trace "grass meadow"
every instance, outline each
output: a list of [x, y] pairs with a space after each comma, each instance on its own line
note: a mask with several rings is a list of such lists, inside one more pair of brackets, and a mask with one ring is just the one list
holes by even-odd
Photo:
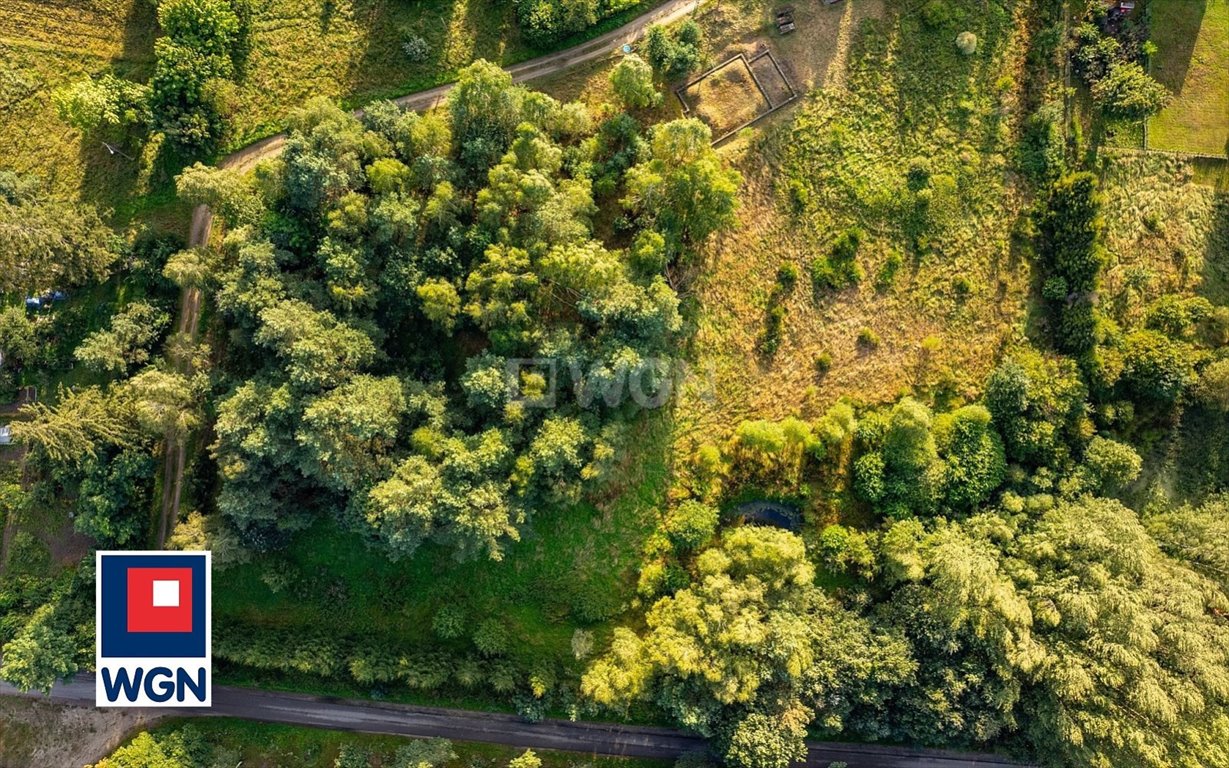
[[[667, 452], [671, 427], [663, 413], [642, 418], [632, 443], [638, 448], [595, 502], [569, 508], [540, 510], [520, 542], [508, 547], [503, 561], [456, 562], [449, 550], [427, 544], [410, 559], [392, 563], [382, 551], [368, 547], [358, 535], [341, 530], [332, 522], [322, 522], [298, 537], [284, 553], [261, 557], [257, 563], [236, 566], [214, 574], [214, 624], [327, 633], [332, 636], [373, 641], [396, 652], [439, 650], [463, 654], [472, 650], [470, 638], [479, 623], [493, 616], [504, 621], [511, 640], [508, 656], [526, 666], [544, 662], [578, 677], [582, 665], [572, 656], [571, 641], [576, 628], [595, 630], [600, 648], [610, 621], [631, 609], [643, 542], [655, 530], [668, 478]], [[457, 640], [443, 641], [432, 632], [432, 617], [444, 605], [461, 610], [466, 633]], [[276, 682], [289, 687], [319, 688], [321, 680], [284, 678]], [[480, 697], [460, 702], [470, 706], [491, 706]], [[232, 679], [245, 680], [246, 670], [233, 670]]]
[[[742, 419], [817, 415], [842, 394], [877, 403], [911, 390], [957, 398], [975, 394], [1001, 343], [1020, 331], [1027, 303], [1028, 269], [1011, 245], [1011, 231], [1022, 212], [1022, 194], [1008, 170], [1016, 120], [1015, 75], [1022, 67], [1024, 21], [1003, 4], [952, 0], [942, 18], [923, 18], [917, 3], [852, 2], [811, 10], [798, 27], [809, 39], [776, 38], [767, 5], [732, 39], [711, 25], [714, 46], [752, 47], [762, 40], [772, 46], [794, 85], [811, 93], [723, 149], [745, 176], [738, 227], [712, 244], [691, 289], [698, 309], [693, 345], [698, 367], [712, 376], [711, 396], [686, 398], [677, 413], [679, 448], [726, 433]], [[856, 259], [862, 278], [850, 288], [811, 290], [810, 269], [816, 259], [827, 256], [839, 235], [855, 226], [863, 235]], [[786, 313], [781, 344], [773, 356], [761, 354], [767, 314], [779, 267], [791, 263], [802, 278], [784, 302]], [[974, 31], [980, 41], [975, 55], [961, 56], [953, 41], [964, 30]], [[830, 369], [816, 364], [826, 354]]]
[[1173, 102], [1149, 121], [1149, 148], [1220, 156], [1229, 155], [1229, 0], [1151, 0], [1149, 9], [1151, 35], [1159, 50], [1152, 62], [1152, 73], [1176, 95]]

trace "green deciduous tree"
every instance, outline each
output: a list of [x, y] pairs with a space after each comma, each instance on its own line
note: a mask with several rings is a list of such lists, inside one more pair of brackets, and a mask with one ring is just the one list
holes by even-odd
[[1229, 764], [1229, 712], [1229, 628], [1222, 619], [1229, 602], [1223, 592], [1208, 589], [1207, 582], [1160, 551], [1132, 511], [1111, 500], [1087, 499], [1058, 505], [1042, 517], [1032, 531], [1020, 539], [1016, 552], [1026, 566], [1037, 634], [1047, 653], [1047, 662], [1036, 671], [1037, 682], [1028, 695], [1026, 729], [1041, 754], [1051, 755], [1056, 764], [1170, 766], [1196, 755], [1204, 765]]
[[662, 95], [657, 89], [653, 81], [653, 72], [651, 66], [635, 54], [628, 54], [611, 70], [610, 77], [612, 87], [616, 96], [626, 108], [647, 108], [659, 106], [663, 99]]
[[651, 142], [651, 159], [629, 169], [627, 176], [627, 194], [622, 203], [665, 237], [675, 256], [684, 248], [701, 242], [714, 232], [732, 226], [741, 176], [735, 171], [725, 168], [711, 146], [711, 130], [697, 119], [682, 119], [654, 127]]
[[511, 76], [496, 65], [484, 60], [480, 60], [463, 70], [448, 98], [448, 107], [451, 118], [454, 142], [459, 149], [462, 163], [470, 169], [482, 170], [493, 164], [504, 152], [511, 142], [517, 125], [521, 122], [521, 106], [525, 93], [523, 88], [513, 85]]
[[[858, 689], [858, 701], [871, 701], [878, 686], [907, 675], [910, 668], [899, 642], [885, 636], [872, 638], [868, 625], [842, 610], [814, 585], [814, 573], [799, 537], [773, 528], [741, 527], [727, 533], [720, 547], [707, 550], [696, 559], [697, 582], [657, 602], [646, 615], [647, 629], [641, 637], [626, 629], [617, 629], [610, 652], [591, 665], [582, 682], [583, 693], [602, 705], [621, 706], [638, 699], [655, 699], [685, 725], [717, 738], [727, 761], [746, 768], [787, 766], [801, 754], [806, 723], [817, 716], [829, 727], [837, 728], [854, 703], [845, 694]], [[769, 733], [768, 722], [784, 724]]]
[[1051, 185], [1046, 198], [1035, 215], [1037, 230], [1037, 252], [1041, 268], [1047, 277], [1046, 298], [1050, 301], [1056, 323], [1054, 330], [1056, 343], [1060, 350], [1075, 354], [1088, 352], [1097, 341], [1092, 297], [1098, 285], [1100, 271], [1105, 261], [1104, 249], [1101, 241], [1103, 228], [1100, 212], [1102, 201], [1096, 177], [1086, 172], [1064, 175]]
[[0, 171], [0, 289], [7, 293], [32, 293], [53, 288], [65, 288], [101, 281], [107, 277], [119, 251], [119, 241], [92, 207], [44, 197], [34, 185], [10, 173]]
[[660, 25], [652, 25], [646, 33], [644, 41], [647, 56], [654, 68], [670, 79], [680, 78], [695, 69], [700, 60], [703, 43], [703, 35], [698, 25], [692, 20], [687, 20], [672, 32]]
[[1142, 119], [1158, 112], [1172, 99], [1172, 94], [1159, 82], [1153, 78], [1136, 62], [1116, 62], [1110, 66], [1107, 73], [1092, 86], [1093, 102], [1103, 111], [1113, 116], [1129, 119]]
[[38, 608], [28, 622], [3, 648], [3, 664], [0, 668], [0, 677], [23, 691], [37, 690], [48, 693], [56, 680], [69, 677], [77, 671], [77, 646], [69, 628], [57, 617], [56, 606], [51, 602]]
[[148, 86], [135, 83], [107, 73], [96, 79], [83, 79], [54, 92], [52, 99], [61, 118], [80, 131], [86, 132], [101, 131], [111, 135], [131, 128], [138, 129], [146, 127], [151, 119], [149, 104], [150, 92]]
[[1172, 405], [1188, 386], [1194, 382], [1194, 358], [1190, 346], [1172, 340], [1158, 332], [1145, 329], [1128, 334], [1124, 340], [1122, 376], [1118, 383], [1127, 396], [1143, 404], [1165, 407]]
[[686, 500], [677, 505], [668, 512], [662, 526], [675, 546], [684, 550], [693, 550], [705, 546], [715, 534], [719, 520], [719, 513], [716, 508], [694, 500]]
[[328, 487], [340, 490], [362, 490], [392, 470], [393, 462], [391, 451], [398, 435], [401, 418], [407, 407], [400, 380], [395, 377], [378, 378], [361, 374], [325, 394], [308, 401], [296, 439], [315, 461], [303, 468]]
[[145, 302], [135, 300], [112, 317], [109, 328], [91, 333], [74, 352], [76, 359], [87, 366], [103, 373], [122, 374], [131, 366], [144, 364], [151, 359], [151, 348], [170, 323], [170, 315]]
[[135, 434], [135, 420], [130, 402], [120, 390], [91, 387], [73, 391], [62, 390], [57, 394], [55, 405], [39, 402], [24, 406], [28, 418], [13, 423], [12, 429], [14, 440], [42, 453], [55, 462], [76, 462], [88, 457], [97, 457], [106, 446], [122, 446], [131, 441]]
[[1002, 437], [1008, 460], [1034, 466], [1062, 467], [1070, 458], [1072, 452], [1081, 450], [1091, 428], [1087, 413], [1087, 390], [1072, 362], [1061, 358], [1049, 358], [1030, 350], [1021, 350], [1009, 356], [997, 367], [988, 380], [985, 401], [995, 427]]
[[244, 175], [235, 170], [208, 166], [198, 162], [184, 169], [176, 178], [176, 189], [180, 198], [191, 205], [208, 205], [213, 213], [222, 217], [230, 226], [235, 227], [255, 223], [263, 213], [263, 204]]

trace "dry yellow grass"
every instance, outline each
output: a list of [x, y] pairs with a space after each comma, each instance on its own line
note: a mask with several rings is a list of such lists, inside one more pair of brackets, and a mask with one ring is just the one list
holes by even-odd
[[[932, 388], [942, 379], [960, 396], [975, 397], [1003, 342], [1021, 335], [1027, 306], [1029, 270], [1009, 252], [1009, 231], [1024, 202], [1007, 173], [1008, 135], [986, 152], [956, 153], [987, 177], [986, 189], [973, 194], [978, 211], [940, 243], [936, 253], [916, 264], [907, 256], [891, 288], [879, 291], [873, 277], [899, 243], [872, 230], [858, 257], [866, 276], [859, 286], [816, 299], [811, 294], [807, 270], [811, 260], [827, 252], [836, 233], [850, 222], [844, 212], [832, 211], [801, 220], [790, 213], [782, 173], [799, 111], [814, 109], [815, 94], [757, 123], [720, 150], [744, 176], [737, 228], [712, 242], [687, 292], [699, 307], [691, 352], [694, 376], [680, 391], [676, 406], [676, 448], [686, 456], [697, 441], [718, 439], [745, 418], [815, 417], [840, 397], [851, 396], [867, 402], [886, 402], [906, 391]], [[810, 90], [837, 105], [850, 77], [849, 54], [864, 19], [886, 18], [883, 3], [851, 0], [837, 5], [795, 4], [796, 34], [779, 37], [772, 26], [773, 3], [723, 2], [696, 15], [708, 38], [708, 66], [740, 52], [751, 55], [762, 45], [770, 47], [799, 94]], [[967, 89], [993, 105], [983, 108], [988, 122], [1014, 120], [1015, 94], [1011, 90], [995, 91], [985, 84], [1018, 67], [1024, 48], [1018, 26], [992, 57], [977, 61]], [[769, 362], [758, 353], [767, 304], [779, 265], [796, 265], [802, 278], [788, 302], [782, 346]], [[607, 65], [596, 65], [543, 83], [554, 95], [597, 103], [608, 96]], [[873, 148], [875, 166], [850, 171], [867, 179], [886, 171], [904, 173], [907, 157], [892, 157], [902, 150], [893, 145]], [[921, 130], [936, 142], [952, 148], [970, 140], [965, 127], [938, 123]], [[877, 350], [862, 349], [856, 340], [863, 328], [870, 328], [881, 338]], [[831, 356], [831, 371], [820, 376], [814, 363], [821, 352]], [[952, 280], [963, 275], [972, 291], [961, 297]], [[882, 81], [894, 83], [891, 67], [903, 64], [884, 60]], [[892, 46], [912, 45], [911, 41], [893, 37]], [[871, 143], [884, 139], [874, 136], [861, 139]]]
[[693, 116], [700, 118], [710, 126], [716, 138], [767, 112], [772, 107], [753, 79], [750, 68], [744, 59], [735, 59], [678, 93], [690, 109]]
[[1193, 166], [1181, 159], [1160, 155], [1131, 155], [1113, 157], [1101, 179], [1105, 198], [1106, 243], [1110, 261], [1103, 278], [1103, 295], [1108, 307], [1120, 322], [1138, 321], [1147, 302], [1166, 294], [1203, 294], [1216, 303], [1229, 302], [1229, 197], [1199, 183]]
[[[837, 233], [859, 218], [839, 204], [799, 217], [790, 211], [784, 168], [801, 111], [817, 121], [805, 130], [823, 133], [826, 109], [839, 110], [849, 76], [848, 53], [863, 19], [883, 17], [883, 5], [854, 1], [836, 7], [804, 6], [796, 11], [800, 35], [768, 40], [797, 87], [817, 90], [803, 106], [787, 108], [722, 150], [744, 175], [738, 227], [708, 247], [705, 263], [691, 289], [700, 307], [693, 345], [699, 385], [683, 392], [677, 411], [677, 446], [685, 455], [695, 443], [728, 433], [740, 420], [798, 415], [814, 418], [840, 397], [851, 396], [866, 402], [886, 402], [907, 391], [930, 392], [942, 381], [953, 397], [975, 397], [1002, 344], [1021, 335], [1027, 307], [1029, 269], [1011, 253], [1009, 231], [1024, 203], [1007, 173], [1008, 135], [984, 148], [949, 151], [957, 164], [974, 166], [986, 189], [966, 190], [959, 225], [950, 227], [930, 254], [917, 261], [907, 254], [891, 287], [876, 289], [875, 276], [892, 252], [902, 248], [894, 221], [860, 221], [869, 233], [857, 259], [866, 276], [858, 286], [814, 298], [807, 278], [810, 261], [827, 253]], [[1013, 120], [1014, 93], [994, 91], [985, 85], [1018, 65], [1023, 48], [1018, 27], [989, 58], [977, 62], [967, 88], [971, 97], [988, 103], [973, 110], [988, 123]], [[779, 265], [793, 264], [803, 278], [787, 303], [782, 345], [770, 360], [758, 354], [768, 301]], [[903, 174], [909, 157], [890, 134], [851, 137], [851, 141], [872, 145], [846, 161], [869, 164], [848, 173], [871, 186], [885, 173]], [[973, 141], [967, 127], [943, 121], [915, 129], [949, 150]], [[736, 23], [732, 46], [750, 47], [760, 40], [762, 25]], [[904, 63], [883, 59], [878, 82], [888, 103], [895, 99], [892, 68]], [[874, 350], [858, 343], [863, 329], [871, 329], [881, 340]], [[818, 355], [829, 355], [832, 367], [824, 375], [815, 370]], [[894, 50], [916, 43], [892, 36]], [[743, 18], [757, 18], [744, 7]], [[741, 11], [722, 9], [732, 17]]]

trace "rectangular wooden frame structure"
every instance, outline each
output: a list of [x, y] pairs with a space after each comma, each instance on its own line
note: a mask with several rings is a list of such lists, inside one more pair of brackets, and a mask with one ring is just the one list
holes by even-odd
[[[740, 131], [796, 100], [798, 95], [770, 50], [766, 48], [748, 58], [745, 54], [740, 53], [725, 60], [697, 76], [683, 85], [675, 89], [675, 94], [681, 105], [684, 115], [692, 116], [692, 110], [683, 93], [730, 65], [741, 61], [746, 67], [756, 88], [769, 108], [720, 135], [713, 140], [712, 144], [716, 146]], [[766, 57], [788, 90], [789, 96], [775, 104], [757, 75], [752, 64]]]

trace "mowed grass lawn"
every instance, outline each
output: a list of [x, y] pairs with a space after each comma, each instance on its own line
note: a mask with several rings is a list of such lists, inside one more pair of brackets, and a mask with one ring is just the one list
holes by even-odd
[[1149, 148], [1215, 155], [1229, 155], [1229, 0], [1151, 0], [1151, 33], [1159, 51], [1153, 61], [1153, 74], [1175, 94], [1173, 103], [1149, 121]]
[[[389, 649], [390, 654], [437, 649], [462, 654], [472, 652], [471, 636], [480, 623], [492, 617], [505, 623], [511, 640], [509, 656], [527, 666], [544, 661], [578, 675], [581, 668], [570, 651], [573, 632], [582, 627], [598, 631], [597, 648], [604, 647], [606, 627], [631, 606], [644, 541], [656, 528], [667, 482], [670, 420], [660, 411], [637, 422], [631, 444], [637, 447], [608, 486], [598, 489], [596, 502], [565, 508], [539, 510], [520, 542], [507, 547], [503, 561], [483, 559], [459, 563], [448, 549], [427, 544], [410, 558], [393, 563], [381, 550], [367, 546], [361, 537], [324, 520], [295, 539], [286, 551], [214, 573], [214, 632], [238, 625], [257, 633], [260, 628], [322, 630], [337, 638], [371, 640]], [[461, 610], [466, 628], [463, 638], [445, 643], [432, 632], [432, 618], [445, 605]], [[312, 687], [312, 680], [288, 681], [292, 687]], [[282, 584], [276, 593], [270, 586], [277, 578]]]

